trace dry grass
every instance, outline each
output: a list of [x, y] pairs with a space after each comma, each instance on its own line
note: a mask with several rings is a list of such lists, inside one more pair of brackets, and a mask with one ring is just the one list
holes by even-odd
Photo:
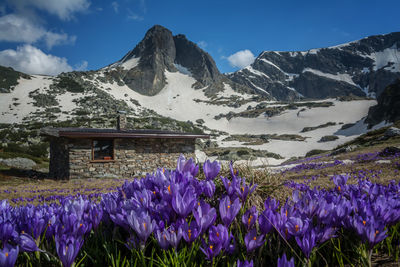
[[[80, 179], [65, 181], [57, 181], [48, 179], [36, 180], [28, 178], [8, 177], [0, 176], [0, 199], [8, 199], [10, 200], [23, 197], [25, 199], [33, 198], [37, 196], [47, 197], [55, 195], [59, 196], [63, 196], [81, 194], [103, 193], [115, 191], [117, 187], [122, 185], [125, 179]], [[38, 200], [34, 200], [31, 204], [37, 204]], [[22, 204], [27, 201], [21, 201], [17, 204]]]

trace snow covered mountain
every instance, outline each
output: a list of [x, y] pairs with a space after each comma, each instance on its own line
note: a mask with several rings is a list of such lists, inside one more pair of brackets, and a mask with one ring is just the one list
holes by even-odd
[[[133, 128], [153, 128], [193, 132], [206, 132], [212, 135], [211, 142], [198, 145], [210, 156], [218, 156], [223, 159], [262, 159], [260, 163], [277, 163], [294, 156], [303, 156], [309, 151], [315, 149], [331, 149], [366, 131], [367, 127], [363, 119], [367, 114], [369, 107], [375, 104], [376, 100], [364, 99], [350, 101], [335, 98], [313, 101], [301, 101], [290, 103], [271, 101], [271, 99], [297, 99], [300, 94], [310, 97], [307, 93], [297, 88], [285, 89], [283, 72], [288, 70], [283, 63], [279, 66], [264, 52], [252, 66], [242, 70], [243, 76], [247, 69], [252, 75], [267, 79], [274, 77], [271, 72], [276, 71], [276, 84], [282, 84], [282, 90], [270, 91], [267, 86], [254, 89], [255, 79], [250, 83], [243, 82], [234, 75], [227, 76], [220, 73], [210, 55], [182, 35], [173, 36], [169, 30], [161, 26], [154, 26], [146, 34], [143, 40], [120, 60], [101, 69], [93, 71], [63, 73], [57, 76], [27, 75], [8, 68], [0, 68], [0, 135], [3, 145], [10, 144], [23, 146], [39, 142], [37, 129], [48, 125], [68, 127], [73, 126], [114, 128], [117, 110], [126, 110], [128, 115], [128, 125]], [[333, 85], [339, 84], [346, 88], [350, 82], [347, 74], [335, 74], [322, 63], [319, 69], [311, 64], [299, 71], [299, 77], [293, 74], [291, 79], [296, 80], [306, 73], [331, 81]], [[398, 65], [379, 63], [375, 72], [373, 64], [369, 73], [392, 73], [397, 75]], [[358, 86], [352, 87], [347, 90], [329, 94], [327, 96], [346, 95], [350, 92], [363, 92]], [[266, 74], [257, 67], [258, 62], [266, 62], [260, 58], [270, 61], [266, 66], [271, 66], [270, 73]], [[322, 137], [332, 135], [338, 137], [326, 143]], [[306, 57], [300, 53], [292, 58]], [[340, 81], [331, 77], [343, 77]], [[328, 92], [328, 88], [317, 87], [321, 89]], [[395, 50], [391, 44], [388, 49]], [[364, 61], [371, 59], [366, 56]]]
[[400, 31], [388, 34], [372, 36], [356, 41], [332, 47], [292, 52], [266, 51], [262, 52], [251, 65], [241, 70], [227, 75], [231, 80], [252, 88], [255, 93], [268, 95], [278, 100], [295, 100], [301, 97], [317, 99], [347, 95], [364, 96], [379, 96], [384, 88], [400, 77]]

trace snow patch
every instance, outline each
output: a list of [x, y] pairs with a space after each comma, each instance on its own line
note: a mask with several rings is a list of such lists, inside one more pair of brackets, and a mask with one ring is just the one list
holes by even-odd
[[[41, 111], [43, 109], [33, 105], [34, 100], [28, 94], [38, 89], [39, 89], [39, 93], [45, 93], [44, 88], [53, 83], [53, 79], [48, 79], [52, 76], [36, 75], [31, 75], [31, 79], [19, 78], [18, 83], [10, 93], [1, 93], [0, 114], [0, 123], [21, 123], [23, 120], [23, 118], [30, 115], [37, 110]], [[19, 103], [15, 106], [14, 103]]]
[[260, 60], [274, 67], [279, 70], [279, 71], [284, 72], [282, 69], [270, 61], [263, 58], [260, 59]]
[[309, 68], [305, 68], [302, 73], [306, 72], [310, 72], [316, 75], [339, 81], [345, 82], [357, 87], [359, 86], [357, 85], [356, 85], [349, 74], [345, 73], [341, 73], [333, 74], [321, 72], [321, 71]]
[[128, 70], [132, 69], [138, 65], [140, 60], [140, 57], [136, 57], [138, 58], [132, 58], [124, 62], [119, 64], [119, 66], [120, 66], [125, 69]]
[[[372, 53], [370, 57], [374, 59], [375, 60], [375, 64], [374, 65], [373, 70], [377, 70], [383, 68], [386, 70], [393, 72], [400, 72], [400, 49], [398, 48], [396, 43], [392, 47], [384, 49], [383, 51], [376, 52]], [[393, 64], [388, 64], [391, 63]]]
[[270, 77], [266, 74], [257, 70], [256, 71], [253, 67], [252, 69], [252, 66], [247, 66], [247, 67], [243, 69], [247, 70], [252, 73], [258, 76], [263, 76], [267, 78], [268, 79], [270, 79]]

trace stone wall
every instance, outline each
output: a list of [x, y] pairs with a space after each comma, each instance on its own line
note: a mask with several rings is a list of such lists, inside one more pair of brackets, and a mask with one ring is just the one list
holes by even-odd
[[142, 175], [148, 172], [152, 172], [159, 167], [175, 168], [177, 160], [180, 154], [184, 154], [186, 158], [194, 157], [195, 139], [165, 139], [143, 138], [135, 139], [116, 139], [114, 145], [114, 161], [108, 162], [93, 162], [91, 158], [91, 147], [92, 141], [88, 139], [70, 139], [69, 145], [69, 162], [70, 178], [90, 178], [117, 177], [128, 178], [134, 176]]

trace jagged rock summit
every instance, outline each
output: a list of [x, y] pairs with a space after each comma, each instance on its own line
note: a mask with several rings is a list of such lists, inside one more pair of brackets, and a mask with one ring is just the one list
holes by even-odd
[[192, 86], [196, 89], [208, 87], [217, 90], [221, 89], [222, 81], [229, 80], [221, 74], [211, 56], [181, 34], [173, 36], [172, 32], [161, 25], [156, 25], [148, 30], [144, 38], [134, 49], [129, 52], [119, 61], [109, 66], [110, 71], [113, 76], [119, 78], [129, 87], [135, 91], [145, 95], [153, 96], [160, 92], [167, 83], [164, 71], [175, 72], [179, 71], [192, 76], [197, 82]]
[[362, 96], [378, 96], [383, 92], [384, 88], [400, 77], [400, 31], [388, 34], [372, 36], [359, 40], [336, 46], [305, 51], [284, 52], [280, 51], [264, 51], [258, 56], [253, 64], [241, 70], [227, 75], [231, 79], [236, 82], [252, 88], [255, 93], [268, 94], [278, 100], [295, 100], [300, 96], [307, 98], [319, 99], [349, 95]]

